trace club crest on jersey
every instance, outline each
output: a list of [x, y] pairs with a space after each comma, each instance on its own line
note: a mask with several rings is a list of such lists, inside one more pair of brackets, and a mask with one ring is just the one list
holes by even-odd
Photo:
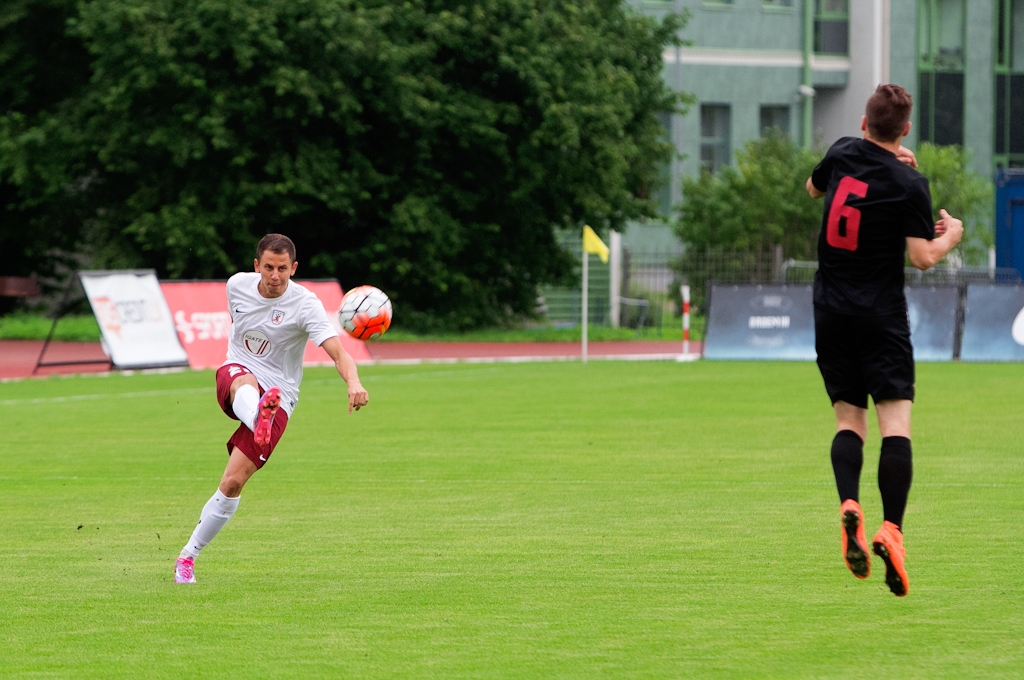
[[260, 331], [254, 330], [243, 333], [243, 345], [247, 352], [253, 356], [259, 357], [266, 356], [269, 352], [271, 348], [271, 342], [267, 335]]
[[285, 312], [281, 310], [275, 309], [272, 312], [272, 323], [276, 325], [280, 325], [283, 321], [285, 317]]

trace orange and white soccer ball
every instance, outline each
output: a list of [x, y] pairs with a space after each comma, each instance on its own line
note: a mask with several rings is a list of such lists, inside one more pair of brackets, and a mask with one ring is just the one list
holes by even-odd
[[350, 290], [344, 295], [338, 317], [341, 326], [352, 337], [362, 340], [370, 340], [378, 337], [388, 329], [392, 320], [392, 303], [384, 292], [374, 286], [364, 285]]

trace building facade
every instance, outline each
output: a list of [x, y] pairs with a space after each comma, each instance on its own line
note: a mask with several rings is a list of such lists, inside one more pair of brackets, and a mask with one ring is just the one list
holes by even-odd
[[666, 215], [681, 199], [681, 178], [734, 162], [734, 152], [775, 126], [807, 145], [826, 147], [844, 135], [860, 136], [860, 120], [866, 100], [878, 83], [893, 82], [904, 86], [916, 100], [908, 147], [925, 140], [941, 144], [961, 144], [973, 152], [972, 168], [990, 178], [997, 167], [1024, 167], [1024, 0], [637, 0], [639, 11], [654, 16], [686, 11], [691, 17], [681, 36], [689, 44], [666, 51], [664, 77], [672, 88], [694, 94], [697, 101], [685, 115], [666, 116], [663, 122], [680, 156], [670, 168], [671, 180], [661, 200]]

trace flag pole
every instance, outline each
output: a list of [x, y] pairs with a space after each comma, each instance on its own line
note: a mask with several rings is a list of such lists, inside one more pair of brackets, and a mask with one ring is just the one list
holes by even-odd
[[582, 265], [582, 338], [581, 355], [583, 364], [587, 364], [588, 336], [588, 267], [589, 255], [585, 248], [582, 253], [583, 260]]
[[690, 289], [689, 285], [683, 284], [680, 288], [682, 304], [682, 321], [683, 343], [682, 352], [684, 356], [689, 354], [690, 308]]
[[588, 303], [589, 273], [589, 253], [597, 253], [603, 262], [607, 263], [609, 259], [609, 249], [591, 227], [584, 224], [582, 238], [582, 314], [581, 353], [582, 363], [587, 364], [588, 323], [589, 307]]

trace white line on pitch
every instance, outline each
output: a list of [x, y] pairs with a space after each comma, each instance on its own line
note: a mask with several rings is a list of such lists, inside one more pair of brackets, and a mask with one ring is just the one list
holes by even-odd
[[159, 390], [142, 392], [72, 395], [56, 397], [31, 398], [6, 400], [0, 401], [0, 406], [10, 406], [70, 402], [96, 400], [108, 398], [139, 398], [165, 396], [173, 394], [196, 394], [214, 392], [213, 388], [187, 388], [168, 390]]
[[[0, 400], [0, 407], [99, 400], [107, 398], [135, 398], [160, 397], [177, 394], [198, 394], [214, 392], [213, 386], [200, 388], [185, 388], [165, 390], [156, 390], [140, 392], [89, 394], [17, 399]], [[455, 371], [424, 371], [419, 373], [381, 376], [367, 376], [363, 378], [364, 382], [374, 382], [399, 378], [404, 378], [446, 376], [455, 376], [467, 374], [476, 374], [496, 369], [483, 369], [474, 371], [469, 370]], [[343, 384], [340, 378], [333, 379], [317, 379], [305, 381], [304, 386]]]

